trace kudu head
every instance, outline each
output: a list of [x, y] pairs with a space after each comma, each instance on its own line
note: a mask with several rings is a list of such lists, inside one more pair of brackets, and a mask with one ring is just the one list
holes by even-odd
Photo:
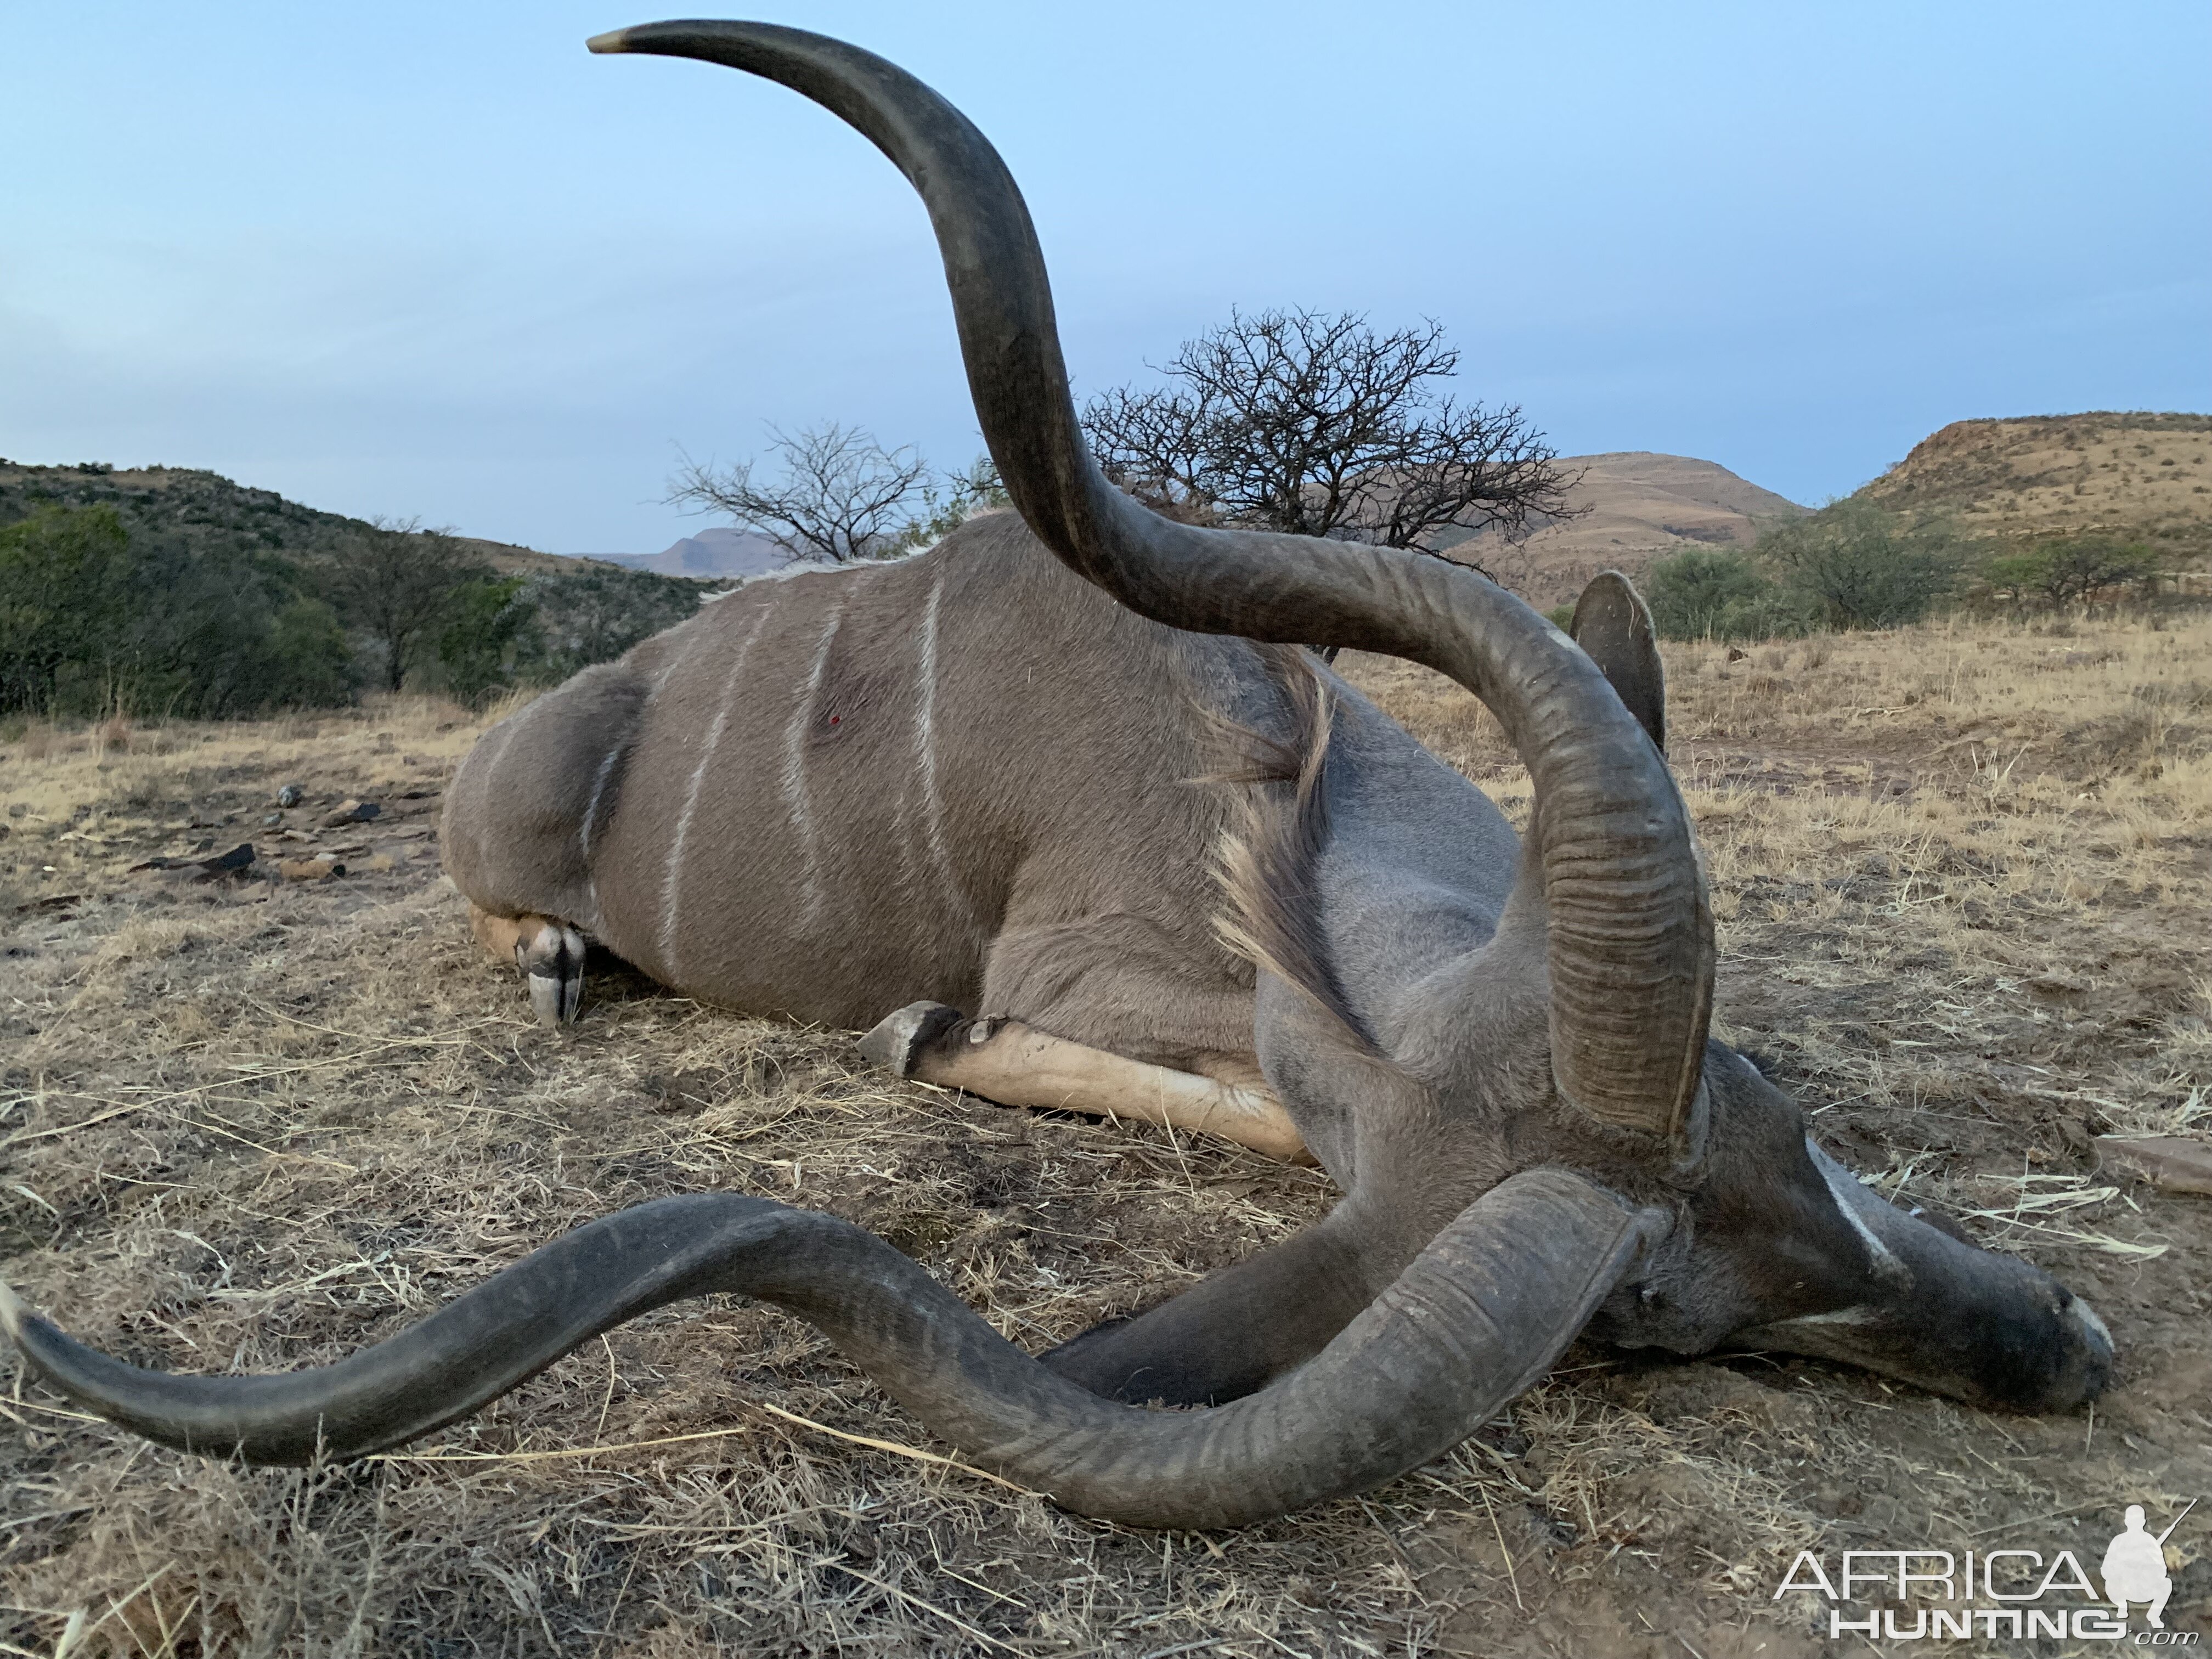
[[[1885, 1202], [1811, 1140], [1801, 1108], [1741, 1054], [1707, 1036], [1714, 949], [1703, 883], [1678, 795], [1664, 769], [1665, 680], [1649, 611], [1626, 579], [1609, 572], [1586, 588], [1567, 631], [1629, 718], [1555, 742], [1592, 749], [1624, 835], [1554, 793], [1540, 735], [1520, 739], [1537, 787], [1521, 882], [1487, 946], [1402, 989], [1364, 1031], [1328, 1007], [1327, 994], [1277, 997], [1294, 1007], [1276, 1042], [1304, 1048], [1273, 1067], [1295, 1091], [1310, 1071], [1322, 1091], [1358, 1086], [1399, 1099], [1395, 1114], [1332, 1112], [1320, 1097], [1296, 1103], [1352, 1199], [1340, 1223], [1352, 1249], [1373, 1251], [1383, 1273], [1415, 1253], [1431, 1230], [1494, 1182], [1540, 1164], [1571, 1169], [1670, 1218], [1667, 1232], [1597, 1310], [1589, 1334], [1612, 1344], [1689, 1354], [1758, 1347], [1848, 1360], [1988, 1407], [2066, 1410], [2098, 1394], [2111, 1378], [2112, 1340], [2093, 1311], [2047, 1274]], [[1332, 1047], [1350, 1066], [1314, 1066]]]
[[1017, 508], [1051, 551], [1134, 611], [1184, 629], [1387, 652], [1440, 669], [1486, 702], [1528, 764], [1536, 800], [1519, 884], [1490, 943], [1415, 986], [1372, 1031], [1351, 1031], [1278, 976], [1262, 976], [1261, 1056], [1349, 1196], [1313, 1236], [1349, 1243], [1321, 1272], [1359, 1290], [1334, 1336], [1248, 1396], [1207, 1412], [1154, 1412], [1111, 1401], [1018, 1352], [898, 1251], [844, 1222], [735, 1194], [670, 1198], [620, 1212], [559, 1239], [404, 1333], [331, 1367], [281, 1376], [187, 1377], [129, 1368], [72, 1341], [0, 1288], [0, 1320], [33, 1369], [80, 1402], [166, 1443], [272, 1462], [378, 1450], [458, 1419], [615, 1323], [678, 1298], [724, 1290], [773, 1300], [816, 1323], [907, 1407], [969, 1456], [1087, 1514], [1178, 1528], [1236, 1523], [1370, 1486], [1449, 1449], [1545, 1372], [1585, 1325], [1617, 1341], [1697, 1352], [1735, 1341], [1843, 1356], [1978, 1401], [2058, 1409], [2095, 1393], [2109, 1370], [2110, 1342], [2081, 1304], [2026, 1265], [1978, 1252], [1881, 1203], [1808, 1146], [1797, 1108], [1708, 1034], [1713, 932], [1688, 820], [1660, 752], [1648, 623], [1625, 589], [1594, 599], [1583, 649], [1472, 570], [1391, 550], [1170, 523], [1112, 488], [1088, 458], [1068, 394], [1042, 259], [1022, 198], [994, 150], [956, 109], [894, 65], [840, 42], [772, 25], [673, 21], [599, 37], [593, 50], [701, 58], [780, 81], [831, 110], [878, 144], [922, 195], [941, 246], [980, 423]]

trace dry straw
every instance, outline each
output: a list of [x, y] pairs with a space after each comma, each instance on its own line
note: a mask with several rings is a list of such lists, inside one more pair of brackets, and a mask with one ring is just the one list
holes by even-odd
[[[1759, 649], [1673, 651], [1674, 759], [1699, 823], [1723, 927], [1722, 1030], [1802, 1093], [1822, 1140], [1903, 1200], [1932, 1206], [2087, 1289], [2128, 1350], [2128, 1388], [2086, 1423], [1994, 1418], [1852, 1371], [1757, 1356], [1693, 1365], [1585, 1351], [1459, 1451], [1375, 1494], [1228, 1535], [1157, 1537], [1081, 1522], [960, 1462], [795, 1321], [723, 1297], [643, 1317], [424, 1444], [347, 1468], [246, 1472], [153, 1449], [18, 1385], [0, 1403], [0, 1639], [21, 1653], [381, 1654], [446, 1645], [509, 1654], [1368, 1655], [1782, 1651], [1808, 1613], [1770, 1594], [1795, 1550], [2005, 1539], [2100, 1550], [2118, 1493], [2149, 1504], [2211, 1486], [2193, 1288], [2212, 1273], [2212, 1209], [2091, 1170], [2097, 1134], [2203, 1134], [2211, 1075], [2212, 624], [2078, 623], [2065, 635], [1962, 625]], [[870, 1073], [840, 1035], [733, 1018], [605, 973], [573, 1035], [538, 1031], [511, 977], [478, 957], [434, 865], [435, 791], [475, 727], [452, 708], [401, 702], [252, 727], [138, 726], [125, 754], [56, 728], [0, 750], [0, 1194], [9, 1278], [74, 1329], [140, 1362], [214, 1371], [313, 1364], [391, 1332], [564, 1229], [625, 1203], [710, 1187], [758, 1192], [852, 1217], [915, 1255], [1011, 1338], [1035, 1349], [1155, 1300], [1313, 1221], [1331, 1200], [1322, 1176], [1147, 1128], [1008, 1111]], [[123, 872], [230, 816], [251, 831], [285, 781], [319, 799], [384, 799], [387, 815], [346, 833], [392, 855], [392, 868], [318, 884], [146, 890]], [[1462, 691], [1403, 665], [1352, 659], [1351, 677], [1516, 812], [1528, 792], [1492, 726]]]

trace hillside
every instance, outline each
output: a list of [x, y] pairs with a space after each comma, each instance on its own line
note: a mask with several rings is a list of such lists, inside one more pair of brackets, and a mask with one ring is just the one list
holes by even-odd
[[[149, 530], [178, 536], [194, 548], [222, 543], [284, 554], [305, 554], [370, 527], [362, 520], [304, 506], [272, 491], [241, 484], [208, 471], [167, 467], [115, 468], [97, 463], [70, 466], [37, 466], [0, 460], [0, 525], [21, 518], [40, 507], [111, 505], [133, 530]], [[503, 574], [553, 573], [574, 568], [574, 562], [523, 547], [475, 538], [460, 538], [466, 546]]]
[[1580, 516], [1546, 525], [1518, 548], [1492, 533], [1476, 536], [1448, 549], [1451, 556], [1478, 562], [1540, 608], [1571, 601], [1591, 576], [1612, 568], [1638, 577], [1653, 560], [1694, 545], [1750, 545], [1763, 521], [1802, 516], [1807, 509], [1710, 461], [1642, 451], [1561, 458], [1561, 468], [1583, 474], [1569, 501]]
[[2061, 535], [2102, 533], [2142, 540], [2183, 564], [2212, 559], [2212, 416], [2179, 413], [2094, 412], [2076, 415], [1960, 421], [1947, 426], [1917, 445], [1905, 459], [1857, 493], [1899, 510], [1948, 517], [1968, 533], [2015, 542]]
[[[199, 470], [0, 464], [0, 712], [85, 714], [115, 708], [204, 717], [343, 704], [397, 672], [409, 685], [477, 700], [512, 685], [552, 683], [692, 614], [712, 584], [461, 536], [462, 557], [394, 551], [420, 541]], [[394, 635], [390, 618], [411, 612], [405, 631]]]

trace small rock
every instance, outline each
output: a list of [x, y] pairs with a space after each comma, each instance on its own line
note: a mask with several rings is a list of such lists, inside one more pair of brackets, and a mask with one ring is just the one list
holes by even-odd
[[287, 783], [277, 791], [275, 798], [277, 806], [287, 809], [297, 806], [303, 797], [303, 791], [301, 786], [295, 783]]
[[282, 860], [278, 872], [288, 881], [310, 882], [324, 880], [347, 874], [347, 866], [342, 863], [321, 859]]
[[336, 811], [321, 820], [322, 828], [337, 829], [351, 823], [372, 821], [380, 815], [381, 808], [380, 803], [348, 799]]
[[159, 857], [129, 866], [127, 873], [143, 874], [172, 883], [199, 884], [244, 874], [255, 862], [258, 852], [251, 843], [244, 843], [224, 854], [208, 859]]
[[233, 873], [244, 870], [256, 860], [257, 852], [251, 843], [243, 843], [221, 856], [203, 861], [200, 867], [212, 875]]
[[270, 812], [263, 816], [261, 823], [264, 827], [271, 827], [280, 825], [283, 822], [283, 815], [279, 812]]

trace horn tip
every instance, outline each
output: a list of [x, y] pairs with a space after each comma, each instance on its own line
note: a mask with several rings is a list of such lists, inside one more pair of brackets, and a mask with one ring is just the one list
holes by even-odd
[[586, 42], [587, 50], [595, 54], [612, 54], [624, 52], [629, 50], [627, 37], [631, 31], [626, 28], [605, 32], [589, 38]]
[[3, 1330], [9, 1339], [20, 1345], [22, 1324], [30, 1311], [4, 1280], [0, 1280], [0, 1330]]

